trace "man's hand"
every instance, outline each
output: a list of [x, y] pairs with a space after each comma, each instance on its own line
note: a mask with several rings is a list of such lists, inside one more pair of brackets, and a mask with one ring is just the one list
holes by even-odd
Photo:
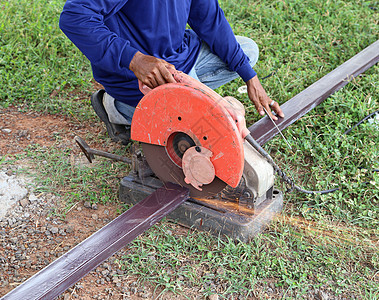
[[284, 118], [284, 114], [281, 109], [279, 105], [276, 101], [271, 100], [262, 86], [257, 76], [254, 77], [246, 82], [248, 95], [250, 99], [254, 104], [256, 108], [260, 115], [264, 116], [265, 113], [263, 107], [264, 107], [273, 120], [277, 120], [278, 118], [272, 114], [271, 109], [280, 117]]
[[141, 52], [137, 52], [134, 56], [130, 63], [129, 68], [142, 83], [152, 89], [163, 84], [168, 83], [177, 83], [168, 69], [176, 69], [173, 65], [161, 59], [151, 56], [142, 54]]

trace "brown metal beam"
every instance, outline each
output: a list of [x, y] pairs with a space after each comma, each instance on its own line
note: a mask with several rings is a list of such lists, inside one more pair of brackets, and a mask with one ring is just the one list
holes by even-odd
[[[344, 63], [289, 100], [281, 106], [286, 117], [275, 122], [280, 129], [283, 130], [322, 102], [333, 93], [343, 87], [355, 77], [362, 73], [379, 61], [379, 40], [378, 40]], [[266, 116], [249, 127], [251, 134], [258, 143], [262, 145], [279, 133], [269, 118]]]
[[138, 203], [98, 231], [56, 260], [6, 295], [2, 299], [12, 300], [29, 299], [54, 299], [104, 261], [168, 214], [189, 198], [189, 190], [173, 184], [166, 184], [166, 186], [159, 189], [143, 200]]

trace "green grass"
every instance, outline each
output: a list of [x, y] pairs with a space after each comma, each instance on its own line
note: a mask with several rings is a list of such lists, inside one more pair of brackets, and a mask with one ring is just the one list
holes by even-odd
[[[34, 144], [29, 146], [21, 157], [30, 159], [38, 164], [32, 166], [39, 172], [36, 176], [35, 183], [37, 187], [36, 192], [50, 193], [54, 194], [62, 199], [61, 206], [56, 208], [55, 213], [60, 217], [64, 218], [68, 210], [74, 205], [79, 202], [101, 203], [104, 204], [114, 203], [118, 201], [118, 185], [120, 180], [130, 172], [130, 166], [126, 164], [112, 161], [101, 157], [96, 157], [93, 163], [89, 165], [85, 158], [81, 153], [80, 157], [85, 161], [76, 161], [73, 152], [75, 146], [62, 149], [58, 147], [58, 141], [53, 147], [49, 148]], [[129, 151], [126, 148], [119, 145], [115, 152], [119, 155], [129, 155]], [[87, 135], [88, 141], [92, 139], [90, 134]]]
[[[295, 192], [285, 194], [285, 205], [282, 215], [261, 235], [248, 244], [219, 239], [200, 232], [176, 233], [177, 226], [163, 221], [130, 244], [128, 255], [119, 263], [128, 273], [163, 289], [184, 295], [207, 295], [216, 292], [223, 298], [232, 298], [254, 296], [258, 298], [311, 298], [315, 290], [322, 290], [335, 297], [371, 299], [379, 299], [379, 257], [378, 253], [379, 199], [379, 174], [370, 170], [379, 168], [379, 145], [378, 128], [366, 122], [344, 136], [344, 131], [378, 108], [378, 66], [374, 66], [283, 132], [291, 145], [293, 150], [278, 136], [264, 146], [283, 169], [294, 177], [295, 181], [304, 188], [322, 190], [339, 186], [341, 190], [332, 194], [311, 196]], [[276, 70], [277, 74], [261, 82], [273, 99], [283, 103], [378, 39], [377, 1], [275, 1], [221, 0], [221, 4], [236, 34], [252, 37], [260, 47], [260, 60], [255, 68], [260, 78]], [[0, 107], [15, 105], [23, 108], [75, 116], [79, 120], [90, 120], [93, 115], [88, 104], [88, 96], [93, 89], [89, 63], [58, 29], [58, 20], [64, 1], [10, 1], [1, 1], [0, 22]], [[115, 202], [119, 179], [128, 172], [126, 165], [102, 160], [91, 168], [73, 165], [70, 159], [70, 149], [30, 146], [24, 154], [36, 164], [39, 186], [42, 191], [54, 191], [65, 200], [61, 214], [77, 201]], [[260, 118], [249, 100], [237, 93], [237, 88], [244, 82], [237, 80], [218, 89], [219, 94], [234, 96], [245, 103], [249, 124]], [[114, 146], [119, 154], [125, 154], [127, 150]], [[9, 163], [3, 156], [0, 160], [0, 166]], [[101, 142], [98, 136], [90, 136], [95, 140]], [[17, 157], [12, 159], [12, 163], [17, 163]]]
[[91, 80], [91, 75], [89, 65], [85, 58], [62, 33], [58, 27], [59, 14], [65, 1], [52, 0], [48, 1], [11, 1], [1, 1], [0, 28], [0, 80], [2, 87], [0, 91], [1, 106], [5, 107], [11, 104], [23, 105], [29, 108], [55, 113], [80, 115], [85, 117], [85, 112], [82, 104], [88, 102], [88, 90]]

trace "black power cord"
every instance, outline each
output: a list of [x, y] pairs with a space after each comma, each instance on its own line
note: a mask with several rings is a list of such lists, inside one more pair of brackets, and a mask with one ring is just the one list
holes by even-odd
[[[286, 175], [274, 161], [270, 155], [257, 143], [253, 137], [249, 134], [245, 139], [272, 165], [276, 173], [280, 176], [282, 180], [291, 187], [286, 192], [290, 192], [295, 189], [296, 190], [308, 194], [325, 194], [329, 193], [334, 192], [340, 189], [339, 187], [333, 189], [318, 191], [312, 191], [306, 190], [302, 188], [295, 184], [293, 180]], [[352, 127], [342, 134], [346, 134], [352, 131], [356, 127], [366, 120], [370, 118], [374, 115], [379, 112], [379, 109], [364, 118]], [[373, 169], [374, 172], [378, 172], [379, 170]]]
[[350, 133], [354, 128], [358, 126], [362, 123], [368, 119], [369, 119], [376, 114], [379, 113], [379, 110], [376, 111], [370, 114], [362, 119], [357, 123], [349, 129], [344, 132], [343, 135]]
[[261, 80], [267, 79], [268, 78], [276, 74], [277, 72], [277, 70], [274, 70], [274, 71], [260, 79]]

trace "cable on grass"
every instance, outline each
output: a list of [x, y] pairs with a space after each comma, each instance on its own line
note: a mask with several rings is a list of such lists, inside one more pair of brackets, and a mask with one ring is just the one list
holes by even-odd
[[365, 121], [369, 119], [373, 116], [379, 112], [379, 110], [376, 111], [370, 114], [362, 119], [357, 123], [353, 126], [347, 130], [341, 135], [344, 135], [350, 133], [354, 128], [358, 126]]
[[260, 79], [262, 80], [266, 79], [276, 74], [277, 72], [277, 70], [275, 70], [266, 76]]

